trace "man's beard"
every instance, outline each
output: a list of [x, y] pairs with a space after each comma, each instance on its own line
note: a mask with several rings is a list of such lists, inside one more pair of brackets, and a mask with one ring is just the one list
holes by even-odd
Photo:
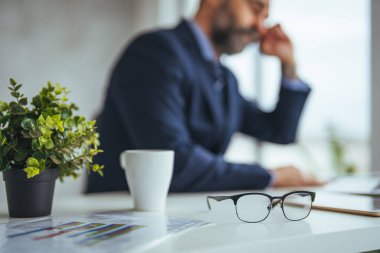
[[212, 39], [214, 44], [222, 54], [229, 54], [227, 55], [238, 53], [242, 51], [248, 44], [259, 41], [259, 34], [257, 30], [253, 28], [240, 28], [230, 27], [223, 29], [214, 26], [212, 30]]

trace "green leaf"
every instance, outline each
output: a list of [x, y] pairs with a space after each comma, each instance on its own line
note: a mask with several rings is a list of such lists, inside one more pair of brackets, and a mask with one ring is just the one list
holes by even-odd
[[64, 125], [64, 128], [72, 129], [75, 125], [75, 123], [73, 119], [71, 118], [67, 118], [64, 122], [63, 127]]
[[11, 95], [16, 98], [17, 98], [21, 95], [19, 94], [21, 93], [15, 91], [11, 92]]
[[33, 138], [37, 138], [41, 136], [42, 135], [41, 131], [37, 128], [36, 128], [34, 129], [32, 130], [34, 131], [29, 131], [29, 135]]
[[28, 118], [24, 118], [21, 123], [21, 127], [26, 130], [32, 130], [35, 126], [35, 121], [32, 119]]
[[19, 84], [15, 86], [14, 90], [17, 91], [22, 87], [22, 84]]
[[90, 163], [92, 163], [93, 162], [92, 157], [87, 156], [83, 157]]
[[6, 124], [6, 122], [10, 119], [10, 115], [8, 114], [6, 115], [5, 115], [1, 117], [0, 118], [0, 124]]
[[56, 165], [60, 165], [62, 163], [61, 160], [54, 155], [50, 156], [50, 158]]
[[27, 173], [27, 177], [28, 179], [33, 177], [39, 174], [40, 172], [38, 168], [39, 167], [28, 167], [23, 170]]
[[30, 131], [22, 130], [22, 132], [21, 132], [24, 137], [27, 138], [32, 138], [29, 132]]
[[26, 164], [27, 164], [27, 167], [35, 167], [39, 168], [40, 165], [39, 164], [38, 160], [33, 157], [29, 157]]
[[56, 88], [55, 93], [56, 95], [60, 95], [63, 91], [63, 90], [58, 83], [57, 85], [56, 83]]
[[44, 145], [47, 141], [47, 140], [44, 136], [40, 136], [38, 139], [40, 145]]
[[76, 173], [74, 172], [70, 175], [75, 179], [76, 179], [80, 176]]
[[33, 96], [32, 103], [36, 108], [40, 108], [42, 105], [42, 101], [39, 95], [38, 95], [34, 97]]
[[53, 149], [54, 148], [54, 144], [52, 140], [50, 139], [48, 139], [44, 145], [46, 149]]
[[38, 140], [39, 139], [33, 139], [32, 142], [32, 150], [37, 150], [41, 149], [42, 146], [40, 144]]
[[2, 146], [6, 144], [7, 142], [7, 138], [2, 136], [0, 131], [0, 146]]
[[60, 121], [56, 123], [55, 129], [56, 129], [60, 132], [62, 132], [60, 133], [64, 132], [63, 121]]
[[12, 101], [9, 105], [10, 109], [10, 112], [13, 113], [19, 113], [24, 112], [24, 111], [23, 107], [18, 104], [17, 103]]
[[55, 114], [57, 115], [53, 115], [51, 118], [52, 121], [55, 122], [59, 122], [61, 118], [61, 115], [59, 114]]
[[78, 123], [81, 123], [85, 121], [87, 119], [83, 116], [82, 116], [78, 119]]
[[104, 167], [102, 164], [101, 166], [98, 164], [94, 164], [92, 167], [92, 171], [96, 172], [100, 175], [103, 176], [103, 174], [102, 170]]
[[44, 159], [45, 161], [46, 157], [45, 153], [41, 151], [38, 151], [33, 153], [33, 157], [39, 160]]
[[41, 114], [37, 120], [38, 125], [43, 125], [45, 121], [45, 120], [42, 114]]
[[54, 121], [52, 120], [50, 116], [48, 116], [45, 121], [46, 126], [50, 129], [52, 129], [54, 125]]
[[88, 121], [88, 124], [90, 127], [94, 127], [95, 123], [96, 125], [96, 120], [92, 120], [94, 121]]
[[11, 147], [9, 146], [4, 146], [3, 148], [3, 152], [2, 153], [4, 154], [1, 154], [5, 157], [11, 149]]
[[42, 96], [42, 102], [49, 104], [52, 102], [50, 98], [44, 96], [43, 98]]
[[64, 153], [68, 154], [69, 155], [73, 153], [74, 152], [70, 149], [66, 147], [64, 148], [63, 148], [60, 150]]
[[44, 144], [46, 141], [47, 140], [43, 140], [46, 139], [49, 139], [50, 138], [53, 132], [50, 130], [48, 129], [50, 128], [40, 127], [39, 129], [41, 132], [43, 136], [45, 138], [43, 139], [42, 138], [41, 139]]
[[71, 113], [70, 112], [67, 108], [63, 108], [61, 114], [61, 119], [64, 120], [70, 119], [72, 120], [70, 117]]
[[51, 81], [48, 81], [47, 83], [49, 93], [50, 92], [54, 91], [54, 87], [52, 86]]
[[8, 110], [9, 107], [7, 103], [3, 101], [0, 101], [0, 111], [4, 111]]
[[27, 105], [27, 99], [28, 98], [24, 97], [19, 100], [19, 104], [24, 106]]
[[12, 86], [16, 86], [17, 84], [17, 82], [12, 78], [10, 78], [10, 83]]
[[17, 151], [14, 157], [14, 158], [16, 162], [20, 162], [24, 160], [28, 154], [28, 152], [26, 151], [19, 151], [18, 153]]
[[82, 161], [81, 161], [78, 159], [74, 160], [73, 159], [71, 163], [74, 165], [72, 166], [78, 167], [82, 166]]
[[40, 171], [43, 172], [46, 168], [46, 163], [44, 159], [42, 159], [39, 161], [40, 165]]

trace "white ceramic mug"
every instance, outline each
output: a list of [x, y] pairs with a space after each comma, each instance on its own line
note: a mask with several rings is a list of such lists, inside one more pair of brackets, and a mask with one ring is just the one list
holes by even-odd
[[170, 150], [125, 150], [120, 155], [120, 160], [121, 166], [125, 171], [127, 181], [134, 205], [134, 209], [138, 211], [165, 211], [166, 200], [173, 172], [174, 158], [174, 151]]

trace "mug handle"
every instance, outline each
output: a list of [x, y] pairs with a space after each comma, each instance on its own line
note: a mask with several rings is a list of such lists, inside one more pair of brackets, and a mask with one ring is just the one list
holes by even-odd
[[120, 164], [123, 169], [126, 169], [126, 165], [125, 158], [124, 159], [125, 155], [123, 155], [127, 152], [126, 151], [122, 151], [124, 152], [121, 152], [119, 158]]

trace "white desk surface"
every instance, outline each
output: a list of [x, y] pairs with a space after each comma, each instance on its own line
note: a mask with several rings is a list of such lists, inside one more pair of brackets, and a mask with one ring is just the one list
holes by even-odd
[[[212, 202], [213, 209], [208, 211], [205, 196], [210, 195], [237, 194], [238, 192], [219, 193], [169, 194], [166, 213], [170, 216], [205, 220], [216, 224], [183, 233], [170, 238], [146, 252], [163, 252], [167, 253], [174, 252], [262, 252], [336, 252], [359, 252], [380, 249], [380, 218], [369, 217], [313, 210], [307, 219], [295, 222], [286, 220], [282, 213], [281, 208], [275, 208], [264, 222], [254, 224], [244, 223], [237, 219], [232, 201]], [[65, 198], [54, 198], [52, 216], [69, 216], [102, 211], [119, 210], [127, 210], [132, 208], [132, 201], [128, 193], [109, 193], [107, 194], [95, 194], [79, 196], [69, 196]], [[16, 219], [9, 219], [6, 207], [3, 203], [0, 208], [0, 223]], [[281, 195], [282, 191], [268, 191], [268, 194]]]

